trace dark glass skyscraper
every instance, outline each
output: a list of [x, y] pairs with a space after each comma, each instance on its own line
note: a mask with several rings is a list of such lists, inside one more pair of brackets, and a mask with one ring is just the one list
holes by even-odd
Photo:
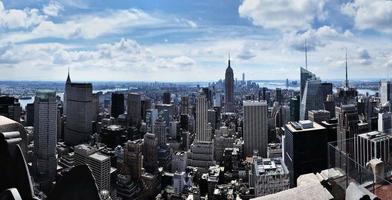
[[120, 93], [112, 93], [111, 111], [111, 115], [116, 118], [120, 115], [124, 113], [125, 109], [124, 102], [124, 94]]
[[225, 73], [225, 111], [228, 112], [233, 112], [234, 110], [234, 94], [233, 96], [234, 90], [234, 79], [233, 70], [230, 65], [230, 57], [228, 61], [228, 66]]

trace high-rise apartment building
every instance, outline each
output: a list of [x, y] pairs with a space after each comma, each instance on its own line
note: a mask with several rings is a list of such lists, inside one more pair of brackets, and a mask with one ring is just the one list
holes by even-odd
[[267, 156], [268, 134], [268, 126], [267, 119], [268, 121], [267, 101], [244, 101], [243, 104], [244, 115], [243, 124], [244, 151], [245, 156], [252, 156], [255, 150], [258, 151], [259, 156], [265, 157]]

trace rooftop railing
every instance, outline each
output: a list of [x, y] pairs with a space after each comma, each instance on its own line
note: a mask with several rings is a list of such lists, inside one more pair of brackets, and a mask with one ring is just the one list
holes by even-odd
[[389, 163], [384, 161], [384, 177], [375, 176], [371, 168], [360, 164], [354, 155], [356, 150], [353, 148], [355, 147], [354, 138], [351, 138], [343, 141], [338, 141], [328, 143], [328, 168], [333, 168], [341, 172], [344, 176], [337, 177], [334, 181], [343, 188], [346, 189], [351, 182], [355, 182], [377, 196], [382, 199], [392, 199], [392, 165]]

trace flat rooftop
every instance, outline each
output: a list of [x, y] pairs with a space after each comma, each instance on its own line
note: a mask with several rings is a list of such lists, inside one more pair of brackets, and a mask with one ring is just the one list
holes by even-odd
[[95, 154], [91, 154], [89, 157], [99, 161], [105, 161], [109, 159], [109, 157], [99, 153], [93, 153]]
[[[326, 128], [315, 122], [313, 122], [309, 120], [304, 120], [306, 121], [294, 122], [289, 122], [286, 126], [292, 133], [299, 132], [304, 132], [317, 130], [321, 130], [326, 129]], [[308, 123], [311, 123], [311, 126], [309, 126], [310, 124]], [[304, 124], [304, 123], [306, 123], [305, 127]]]
[[243, 106], [257, 106], [261, 105], [263, 106], [267, 106], [267, 102], [265, 101], [260, 101], [250, 100], [246, 100], [244, 101], [243, 102]]

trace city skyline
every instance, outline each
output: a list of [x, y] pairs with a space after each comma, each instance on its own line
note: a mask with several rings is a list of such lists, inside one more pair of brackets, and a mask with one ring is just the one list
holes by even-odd
[[[84, 0], [64, 1], [0, 1], [0, 65], [1, 71], [0, 80], [31, 80], [62, 81], [69, 67], [75, 81], [160, 81], [167, 82], [208, 81], [223, 79], [229, 52], [235, 79], [241, 80], [241, 74], [245, 73], [248, 80], [281, 80], [287, 78], [297, 80], [300, 67], [305, 65], [304, 44], [306, 38], [308, 53], [308, 69], [317, 74], [324, 80], [345, 79], [345, 48], [348, 50], [349, 79], [389, 79], [392, 65], [391, 38], [392, 31], [389, 23], [392, 15], [392, 1], [337, 1], [333, 2], [305, 0], [300, 2], [280, 1], [207, 1], [203, 2], [183, 1], [166, 1], [162, 3], [157, 1], [97, 2]], [[376, 8], [379, 15], [368, 14]]]

